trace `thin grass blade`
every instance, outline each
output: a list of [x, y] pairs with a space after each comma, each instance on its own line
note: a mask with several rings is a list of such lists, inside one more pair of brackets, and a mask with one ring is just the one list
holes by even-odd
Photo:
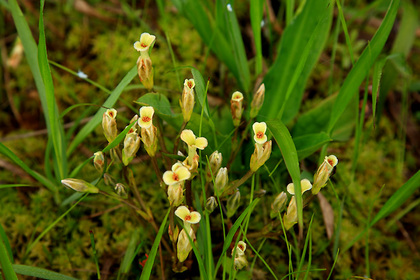
[[13, 257], [9, 242], [1, 225], [0, 226], [0, 263], [2, 271], [2, 273], [6, 279], [14, 280], [18, 279], [15, 272], [12, 267]]
[[103, 113], [107, 110], [104, 108], [109, 108], [113, 106], [118, 99], [124, 89], [134, 78], [137, 74], [137, 66], [133, 66], [133, 67], [125, 76], [113, 91], [106, 101], [102, 104], [103, 108], [99, 109], [97, 113], [93, 117], [80, 131], [75, 137], [73, 141], [69, 146], [67, 152], [68, 157], [84, 139], [101, 123]]
[[262, 48], [261, 33], [261, 29], [263, 14], [263, 7], [264, 1], [262, 0], [254, 0], [256, 1], [251, 1], [250, 6], [250, 15], [251, 25], [254, 37], [254, 40], [256, 55], [255, 59], [256, 63], [256, 68], [255, 73], [257, 77], [262, 71]]
[[170, 211], [170, 209], [169, 209], [162, 222], [151, 249], [149, 253], [149, 256], [144, 266], [143, 271], [139, 279], [142, 280], [150, 279], [150, 277], [155, 258], [156, 258], [157, 250], [163, 234], [166, 227], [167, 221]]
[[400, 2], [399, 0], [392, 0], [390, 4], [386, 15], [380, 26], [369, 45], [365, 49], [345, 80], [342, 86], [332, 109], [331, 116], [329, 123], [328, 132], [331, 133], [338, 120], [345, 110], [354, 94], [357, 92], [360, 85], [363, 81], [378, 56], [382, 50], [387, 40], [394, 23]]
[[68, 276], [55, 272], [40, 268], [24, 265], [15, 264], [13, 265], [12, 265], [15, 272], [21, 275], [29, 276], [34, 277], [38, 279], [59, 280], [76, 280], [78, 279]]

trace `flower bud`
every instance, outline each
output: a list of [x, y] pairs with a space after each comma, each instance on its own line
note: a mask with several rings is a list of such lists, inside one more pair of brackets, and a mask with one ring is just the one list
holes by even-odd
[[248, 264], [248, 262], [245, 256], [246, 255], [244, 255], [234, 258], [234, 266], [235, 270], [239, 270], [247, 266]]
[[117, 146], [115, 147], [110, 150], [110, 154], [111, 160], [115, 163], [120, 163], [122, 160], [121, 150], [119, 146]]
[[316, 195], [326, 184], [328, 180], [331, 175], [333, 170], [338, 163], [338, 160], [336, 156], [332, 155], [328, 156], [326, 156], [323, 162], [318, 169], [315, 175], [314, 176], [314, 181], [312, 190], [312, 194]]
[[261, 198], [261, 197], [265, 196], [265, 195], [267, 191], [263, 189], [259, 189], [261, 190], [258, 190], [254, 192], [254, 196], [257, 198]]
[[225, 166], [224, 168], [220, 168], [216, 176], [215, 183], [215, 189], [216, 193], [221, 194], [222, 194], [224, 190], [228, 183], [228, 174], [227, 169]]
[[126, 134], [124, 142], [124, 147], [122, 151], [122, 160], [124, 165], [127, 166], [132, 160], [135, 156], [140, 146], [140, 138], [137, 133], [135, 128], [131, 128], [127, 134]]
[[116, 138], [118, 133], [117, 130], [116, 118], [117, 112], [115, 109], [108, 109], [103, 115], [102, 121], [102, 125], [104, 132], [104, 134], [109, 143], [110, 143]]
[[250, 164], [250, 169], [254, 172], [256, 172], [269, 158], [271, 154], [272, 146], [272, 141], [270, 140], [261, 145], [262, 144], [255, 143], [255, 148], [254, 152], [251, 157]]
[[[189, 254], [192, 249], [192, 246], [190, 242], [187, 234], [185, 230], [186, 229], [182, 229], [178, 237], [177, 248], [177, 255], [179, 262], [181, 262], [185, 261]], [[193, 241], [195, 241], [196, 236], [192, 228], [190, 228], [188, 233]]]
[[293, 196], [291, 200], [287, 209], [287, 212], [284, 214], [283, 221], [285, 229], [288, 230], [295, 224], [297, 223], [298, 219], [296, 201], [295, 196]]
[[168, 232], [171, 242], [175, 243], [178, 238], [179, 234], [179, 227], [177, 226], [175, 226], [175, 230], [172, 230], [171, 226], [169, 224], [168, 231]]
[[286, 202], [287, 200], [287, 196], [285, 192], [281, 192], [275, 199], [271, 206], [272, 209], [270, 214], [271, 218], [273, 218], [277, 216], [279, 212], [281, 212], [285, 207]]
[[156, 153], [157, 149], [158, 140], [157, 133], [157, 128], [153, 125], [152, 125], [148, 128], [142, 128], [141, 131], [141, 139], [144, 144], [145, 149], [149, 155], [149, 156], [154, 157]]
[[104, 155], [101, 151], [97, 151], [99, 152], [94, 153], [94, 160], [93, 160], [95, 168], [102, 174], [103, 173], [104, 165], [105, 160]]
[[231, 100], [231, 112], [233, 120], [233, 123], [235, 127], [238, 127], [240, 123], [243, 111], [243, 95], [241, 92], [237, 91], [233, 93]]
[[68, 178], [66, 179], [61, 180], [61, 183], [67, 187], [68, 187], [78, 192], [89, 193], [98, 193], [99, 191], [99, 189], [91, 184], [83, 180], [79, 179]]
[[219, 151], [214, 151], [210, 156], [209, 161], [209, 165], [207, 165], [206, 170], [206, 181], [208, 182], [212, 181], [212, 176], [215, 177], [217, 173], [221, 166], [223, 158], [221, 153], [217, 152]]
[[260, 110], [263, 104], [265, 95], [265, 87], [264, 82], [258, 89], [256, 93], [254, 94], [253, 99], [251, 105], [250, 118], [255, 118]]
[[227, 215], [229, 218], [233, 216], [240, 205], [240, 200], [241, 196], [239, 190], [237, 190], [234, 194], [229, 197], [227, 203], [226, 207], [227, 209]]
[[184, 87], [182, 95], [180, 102], [180, 104], [182, 111], [183, 115], [184, 123], [186, 123], [190, 120], [193, 110], [195, 101], [194, 96], [194, 90], [195, 84], [194, 79], [190, 79], [188, 80], [186, 79], [184, 83]]
[[113, 178], [107, 173], [105, 173], [104, 176], [104, 183], [108, 186], [114, 187], [116, 185]]
[[183, 188], [181, 183], [177, 183], [177, 184], [170, 185], [169, 184], [167, 193], [168, 195], [168, 199], [170, 203], [171, 206], [176, 207], [180, 205], [184, 199]]
[[115, 187], [115, 190], [118, 195], [124, 198], [128, 197], [127, 196], [126, 188], [123, 184], [119, 183], [117, 183]]
[[214, 210], [218, 205], [216, 198], [213, 196], [212, 196], [208, 198], [206, 202], [205, 209], [210, 213], [212, 213]]

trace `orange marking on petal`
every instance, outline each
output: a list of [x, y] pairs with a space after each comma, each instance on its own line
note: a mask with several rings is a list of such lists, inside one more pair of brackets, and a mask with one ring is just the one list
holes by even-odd
[[146, 48], [147, 46], [147, 44], [143, 43], [139, 44], [142, 46], [140, 47]]
[[143, 122], [148, 122], [152, 119], [151, 118], [147, 116], [143, 116], [142, 119]]
[[179, 178], [177, 174], [175, 172], [172, 177], [174, 181], [179, 181]]
[[263, 138], [264, 134], [264, 133], [260, 131], [256, 133], [257, 138], [260, 138], [258, 139]]
[[188, 221], [192, 219], [193, 218], [189, 215], [188, 215], [185, 217], [185, 221]]

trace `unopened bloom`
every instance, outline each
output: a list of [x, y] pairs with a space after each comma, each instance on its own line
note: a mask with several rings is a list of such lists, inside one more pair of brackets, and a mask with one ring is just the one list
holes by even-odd
[[215, 183], [214, 187], [216, 192], [219, 194], [222, 194], [224, 190], [228, 183], [228, 174], [227, 169], [225, 166], [224, 168], [220, 168], [216, 176]]
[[218, 205], [216, 198], [213, 196], [212, 196], [208, 198], [206, 202], [205, 209], [210, 213], [212, 213], [214, 210]]
[[239, 270], [247, 266], [248, 264], [248, 262], [245, 256], [246, 255], [241, 255], [243, 256], [239, 256], [235, 258], [234, 259], [234, 266], [235, 270]]
[[119, 196], [123, 197], [127, 197], [126, 187], [122, 184], [121, 183], [117, 183], [115, 187], [115, 190]]
[[102, 122], [102, 126], [104, 131], [104, 135], [110, 144], [117, 136], [117, 128], [116, 119], [117, 111], [114, 109], [108, 109], [103, 115]]
[[105, 159], [104, 155], [101, 151], [97, 151], [99, 152], [94, 153], [94, 158], [93, 160], [95, 168], [102, 174], [103, 172], [104, 165]]
[[250, 169], [254, 172], [256, 172], [269, 158], [271, 154], [272, 148], [272, 141], [270, 140], [261, 145], [262, 144], [256, 143], [255, 142], [255, 147], [254, 152], [251, 157], [250, 164]]
[[240, 200], [241, 196], [239, 190], [237, 190], [234, 194], [229, 197], [227, 203], [226, 207], [227, 209], [227, 215], [229, 218], [233, 216], [240, 205]]
[[318, 193], [319, 192], [321, 188], [325, 186], [328, 180], [331, 175], [334, 168], [338, 163], [338, 160], [336, 156], [332, 155], [328, 156], [326, 156], [323, 162], [318, 169], [315, 175], [314, 176], [314, 181], [313, 185], [312, 192], [314, 195]]
[[284, 216], [283, 219], [284, 226], [286, 230], [289, 230], [293, 225], [297, 223], [298, 219], [297, 210], [296, 199], [293, 195], [288, 206], [287, 211]]
[[163, 181], [168, 185], [172, 185], [183, 182], [184, 181], [190, 178], [191, 174], [188, 169], [178, 162], [179, 163], [175, 163], [172, 167], [172, 171], [166, 171], [163, 175]]
[[180, 105], [182, 110], [183, 115], [184, 123], [187, 123], [190, 119], [193, 111], [195, 99], [194, 96], [194, 90], [195, 84], [194, 79], [186, 79], [184, 83], [184, 86], [181, 99], [180, 101]]
[[254, 93], [253, 99], [251, 103], [251, 107], [250, 116], [251, 118], [255, 118], [260, 110], [263, 104], [265, 95], [265, 85], [263, 84], [262, 83], [255, 94]]
[[179, 233], [177, 245], [177, 257], [179, 261], [180, 262], [181, 262], [185, 261], [189, 254], [192, 249], [192, 245], [188, 237], [189, 236], [193, 242], [195, 241], [196, 237], [196, 236], [193, 229], [189, 228], [190, 229], [182, 229], [180, 233]]
[[[307, 191], [311, 189], [312, 187], [312, 185], [308, 179], [302, 179], [300, 183], [301, 183], [301, 192], [302, 194]], [[293, 183], [289, 183], [287, 186], [287, 190], [291, 195], [295, 195], [295, 188]]]
[[137, 129], [133, 128], [131, 128], [127, 134], [126, 134], [124, 142], [124, 147], [122, 151], [122, 161], [125, 166], [127, 166], [132, 160], [135, 156], [140, 146], [140, 138], [137, 133]]
[[171, 206], [178, 206], [182, 203], [183, 197], [184, 199], [183, 188], [182, 183], [176, 183], [178, 184], [169, 185], [168, 188], [167, 195], [168, 193], [168, 198], [170, 202]]
[[272, 209], [271, 212], [270, 216], [273, 218], [277, 216], [279, 212], [281, 212], [285, 206], [287, 200], [287, 196], [285, 192], [281, 192], [274, 200], [271, 206]]
[[217, 151], [215, 151], [210, 155], [209, 162], [209, 163], [206, 168], [206, 181], [208, 182], [212, 181], [212, 178], [216, 176], [217, 173], [221, 166], [223, 157], [222, 158], [222, 154]]
[[83, 180], [79, 179], [68, 178], [66, 179], [61, 180], [61, 183], [67, 187], [68, 187], [78, 192], [89, 193], [98, 193], [99, 191], [99, 189], [93, 185]]
[[254, 138], [255, 142], [262, 145], [263, 144], [267, 141], [267, 137], [265, 133], [266, 133], [267, 126], [265, 122], [256, 122], [253, 124]]
[[231, 100], [231, 112], [234, 126], [236, 127], [239, 126], [242, 117], [243, 109], [243, 95], [241, 92], [237, 91], [233, 93]]
[[139, 109], [140, 116], [138, 120], [138, 125], [142, 128], [149, 128], [152, 124], [153, 117], [154, 113], [154, 108], [150, 106], [144, 106]]

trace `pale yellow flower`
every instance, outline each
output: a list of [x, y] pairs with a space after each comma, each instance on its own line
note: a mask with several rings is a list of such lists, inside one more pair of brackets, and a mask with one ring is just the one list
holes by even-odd
[[152, 125], [152, 121], [154, 113], [154, 108], [150, 106], [144, 106], [139, 109], [140, 117], [138, 120], [138, 125], [142, 128], [148, 128]]
[[147, 52], [155, 40], [156, 38], [157, 37], [148, 33], [142, 33], [140, 37], [140, 40], [135, 42], [134, 44], [134, 48], [138, 51], [142, 52]]
[[259, 144], [264, 144], [267, 140], [266, 132], [267, 126], [265, 122], [256, 122], [253, 124], [254, 138], [255, 142]]
[[203, 150], [206, 146], [207, 148], [208, 143], [207, 139], [203, 137], [196, 137], [193, 132], [192, 130], [186, 129], [181, 132], [181, 139], [190, 147], [197, 148], [201, 150]]
[[177, 216], [186, 223], [191, 224], [197, 224], [201, 220], [201, 216], [199, 212], [195, 211], [189, 211], [187, 207], [185, 206], [179, 206], [175, 212], [176, 217]]
[[179, 163], [175, 163], [172, 167], [172, 171], [166, 171], [163, 175], [163, 181], [168, 185], [172, 185], [183, 182], [184, 181], [190, 178], [191, 174], [187, 168], [181, 165], [183, 164]]

